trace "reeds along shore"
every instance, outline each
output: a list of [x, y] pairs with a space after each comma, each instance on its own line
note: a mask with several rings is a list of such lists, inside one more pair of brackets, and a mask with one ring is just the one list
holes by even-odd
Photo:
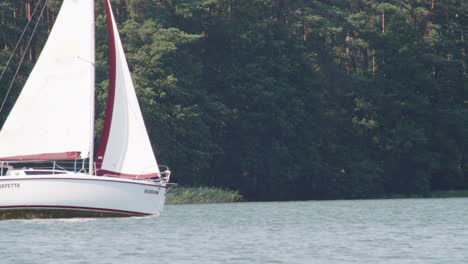
[[238, 191], [234, 191], [217, 188], [207, 187], [174, 187], [167, 193], [166, 202], [168, 204], [192, 204], [215, 203], [225, 203], [238, 202], [243, 200], [243, 198]]
[[[237, 191], [227, 190], [219, 188], [209, 187], [174, 187], [167, 193], [166, 200], [166, 204], [195, 204], [218, 203], [228, 203], [245, 201], [245, 198]], [[468, 197], [468, 190], [451, 190], [449, 191], [440, 191], [432, 192], [425, 196], [396, 194], [387, 196], [378, 197], [377, 199], [398, 199], [421, 198], [457, 198]]]

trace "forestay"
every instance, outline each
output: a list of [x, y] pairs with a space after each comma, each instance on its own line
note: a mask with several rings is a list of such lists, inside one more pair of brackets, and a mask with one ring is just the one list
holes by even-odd
[[63, 4], [46, 44], [18, 99], [0, 132], [0, 160], [48, 160], [85, 158], [89, 156], [90, 148], [90, 141], [93, 132], [94, 92], [94, 0], [64, 0]]
[[101, 138], [96, 161], [99, 175], [108, 174], [124, 177], [139, 178], [146, 178], [159, 176], [159, 170], [151, 145], [143, 119], [136, 95], [116, 24], [110, 4], [109, 0], [105, 0], [109, 35], [110, 69], [109, 94], [104, 125], [103, 134]]

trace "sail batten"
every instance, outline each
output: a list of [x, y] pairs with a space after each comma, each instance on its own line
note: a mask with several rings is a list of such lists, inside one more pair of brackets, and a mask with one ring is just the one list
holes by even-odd
[[106, 10], [109, 32], [110, 49], [109, 72], [109, 94], [103, 132], [100, 143], [96, 161], [97, 165], [97, 172], [99, 175], [110, 174], [121, 177], [127, 177], [150, 178], [159, 176], [159, 169], [155, 158], [136, 95], [128, 65], [125, 55], [109, 0], [105, 0]]
[[0, 132], [0, 160], [49, 160], [79, 158], [88, 158], [90, 151], [90, 140], [92, 136], [92, 125], [94, 121], [89, 114], [95, 108], [92, 101], [94, 90], [94, 0], [64, 0], [53, 28], [38, 60]]

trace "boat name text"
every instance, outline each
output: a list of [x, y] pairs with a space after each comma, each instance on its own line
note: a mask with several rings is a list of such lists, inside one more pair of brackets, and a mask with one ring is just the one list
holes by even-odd
[[18, 183], [10, 183], [8, 184], [0, 184], [0, 189], [5, 189], [20, 188], [20, 184]]
[[159, 190], [160, 189], [156, 190], [145, 189], [144, 192], [146, 194], [150, 194], [157, 195], [159, 194]]

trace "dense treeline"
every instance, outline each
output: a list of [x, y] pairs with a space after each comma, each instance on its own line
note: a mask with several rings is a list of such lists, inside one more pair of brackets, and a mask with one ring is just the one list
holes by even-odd
[[[466, 97], [468, 78], [468, 2], [464, 0], [348, 0], [121, 0], [112, 1], [147, 125], [160, 163], [169, 164], [174, 172], [174, 180], [185, 185], [207, 185], [238, 189], [250, 199], [313, 199], [378, 197], [389, 194], [425, 194], [433, 190], [468, 188], [468, 117]], [[0, 86], [3, 99], [20, 57], [26, 51], [26, 59], [6, 107], [11, 107], [40, 51], [62, 0], [49, 0], [31, 47], [27, 49], [25, 40], [21, 43], [13, 64], [8, 68]], [[43, 2], [39, 0], [3, 0], [0, 4], [0, 59], [2, 70], [35, 6]], [[98, 110], [102, 113], [107, 84], [107, 37], [102, 1], [97, 1], [97, 72]]]

